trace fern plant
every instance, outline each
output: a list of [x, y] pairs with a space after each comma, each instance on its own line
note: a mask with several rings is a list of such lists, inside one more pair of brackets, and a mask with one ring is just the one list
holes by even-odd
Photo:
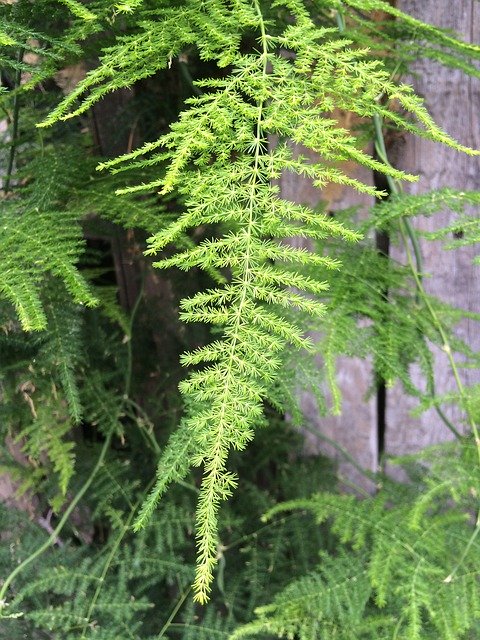
[[478, 561], [480, 549], [477, 539], [478, 523], [473, 536], [471, 521], [477, 505], [478, 465], [474, 443], [469, 442], [434, 448], [426, 454], [421, 465], [417, 459], [402, 461], [410, 467], [410, 485], [398, 485], [386, 480], [375, 497], [360, 501], [353, 496], [324, 493], [304, 500], [288, 502], [274, 507], [267, 515], [267, 519], [291, 509], [309, 510], [319, 523], [329, 520], [332, 530], [346, 549], [333, 558], [321, 556], [319, 568], [307, 577], [293, 582], [269, 605], [257, 609], [257, 620], [238, 629], [231, 638], [253, 638], [265, 633], [281, 638], [404, 638], [410, 640], [425, 638], [458, 639], [477, 637], [480, 621], [480, 592], [478, 586]]
[[[191, 480], [171, 491], [145, 528], [138, 535], [132, 532], [131, 523], [149, 485], [147, 477], [152, 468], [145, 469], [145, 443], [133, 429], [129, 436], [130, 448], [116, 454], [109, 448], [85, 495], [84, 509], [91, 511], [89, 521], [71, 518], [58, 535], [56, 543], [43, 550], [40, 566], [29, 562], [11, 584], [8, 605], [4, 608], [0, 636], [11, 638], [52, 636], [62, 638], [153, 638], [161, 636], [186, 639], [215, 637], [226, 638], [242, 622], [248, 621], [256, 605], [265, 603], [266, 594], [277, 591], [288, 576], [301, 574], [314, 561], [322, 535], [314, 523], [301, 515], [286, 518], [272, 525], [262, 525], [259, 521], [262, 511], [273, 506], [281, 496], [298, 497], [318, 486], [329, 486], [332, 477], [328, 462], [300, 459], [294, 467], [281, 460], [295, 451], [300, 443], [299, 435], [287, 430], [267, 456], [264, 445], [281, 425], [273, 416], [246, 464], [241, 457], [234, 462], [241, 472], [241, 489], [223, 515], [220, 532], [222, 543], [219, 580], [213, 591], [211, 605], [203, 611], [193, 602], [190, 585], [195, 567], [194, 522], [198, 490]], [[15, 568], [44, 542], [46, 535], [35, 523], [2, 506], [0, 516], [9, 544], [3, 545], [0, 560], [3, 574]], [[78, 455], [87, 454], [76, 474], [76, 485], [92, 476], [92, 462], [105, 451], [105, 445], [90, 442], [84, 444]], [[307, 530], [310, 534], [308, 543], [299, 544]], [[96, 534], [88, 527], [95, 522]], [[107, 538], [101, 543], [99, 531]], [[263, 488], [257, 485], [261, 476]]]
[[[288, 173], [310, 179], [319, 189], [331, 181], [380, 199], [386, 194], [347, 175], [340, 164], [348, 160], [385, 175], [389, 183], [416, 178], [391, 167], [377, 139], [377, 158], [363, 151], [364, 136], [347, 131], [337, 122], [337, 109], [348, 111], [375, 124], [389, 126], [449, 145], [460, 152], [477, 154], [456, 142], [436, 125], [411, 87], [395, 81], [396, 74], [418, 51], [475, 75], [480, 49], [406, 15], [382, 0], [317, 0], [311, 3], [292, 0], [264, 3], [259, 0], [159, 2], [136, 0], [112, 4], [101, 0], [84, 4], [76, 1], [30, 3], [21, 0], [5, 9], [1, 35], [12, 91], [1, 93], [12, 123], [0, 245], [8, 254], [0, 285], [1, 297], [14, 306], [23, 330], [46, 330], [45, 341], [32, 347], [58, 382], [67, 405], [46, 448], [64, 498], [73, 476], [73, 447], [64, 437], [82, 417], [103, 425], [104, 436], [123, 435], [122, 418], [134, 407], [129, 384], [98, 394], [90, 379], [98, 379], [81, 357], [77, 337], [85, 312], [71, 304], [96, 305], [103, 299], [78, 268], [81, 251], [81, 224], [93, 212], [128, 226], [142, 226], [151, 236], [146, 254], [158, 256], [159, 269], [204, 270], [211, 278], [211, 285], [180, 302], [182, 321], [211, 325], [211, 340], [181, 356], [189, 375], [180, 385], [184, 406], [183, 418], [160, 456], [154, 486], [143, 501], [133, 527], [138, 531], [147, 525], [168, 485], [186, 478], [191, 467], [203, 467], [196, 514], [197, 563], [194, 584], [195, 600], [204, 604], [211, 594], [214, 567], [223, 560], [219, 534], [219, 509], [238, 483], [229, 463], [233, 450], [243, 450], [263, 424], [266, 405], [287, 409], [286, 372], [294, 350], [297, 354], [315, 350], [306, 330], [325, 322], [327, 374], [335, 396], [334, 363], [336, 354], [360, 349], [362, 356], [373, 350], [377, 372], [390, 384], [398, 376], [411, 392], [420, 395], [410, 382], [409, 365], [419, 356], [430, 383], [429, 401], [437, 405], [431, 385], [431, 358], [426, 344], [452, 337], [444, 322], [456, 314], [422, 296], [431, 323], [408, 315], [422, 288], [418, 269], [410, 269], [416, 289], [412, 294], [401, 290], [409, 281], [404, 269], [392, 266], [383, 280], [378, 274], [378, 255], [350, 244], [361, 239], [363, 233], [324, 213], [281, 199], [278, 179]], [[167, 133], [99, 166], [113, 175], [94, 179], [90, 162], [72, 154], [73, 123], [66, 157], [53, 132], [69, 130], [64, 122], [80, 117], [109, 92], [146, 80], [195, 48], [200, 61], [208, 64], [212, 73], [193, 82], [193, 96]], [[38, 148], [29, 140], [23, 149], [20, 101], [64, 63], [75, 61], [103, 31], [107, 31], [99, 64], [38, 124], [46, 161], [22, 166], [21, 153], [31, 154]], [[318, 625], [298, 627], [305, 636], [339, 632], [334, 619], [346, 620], [347, 609], [360, 621], [369, 594], [364, 577], [357, 595], [340, 603], [332, 599]], [[38, 460], [43, 456], [45, 423], [55, 410], [51, 397], [44, 403], [45, 421], [39, 420], [27, 397], [26, 402], [34, 420], [17, 432], [27, 439], [26, 451]], [[434, 202], [400, 195], [374, 211], [376, 229]], [[407, 638], [420, 634], [419, 611], [433, 611], [431, 601], [421, 594], [406, 618]], [[301, 589], [327, 590], [332, 579], [327, 570], [335, 561], [324, 559], [325, 572], [303, 580]], [[357, 338], [359, 312], [375, 322], [373, 348]], [[55, 10], [54, 19], [43, 32], [35, 29], [38, 8]], [[461, 389], [459, 395], [476, 434], [475, 401]], [[292, 609], [290, 619], [266, 631], [294, 635], [297, 613]], [[296, 236], [316, 241], [319, 251], [299, 249], [284, 240]], [[175, 194], [180, 204], [175, 214], [157, 205], [154, 190], [165, 200]], [[365, 17], [368, 11], [382, 11], [396, 20], [377, 26]], [[401, 311], [395, 315], [382, 292], [395, 286]], [[376, 295], [358, 309], [353, 304], [373, 282]], [[349, 562], [341, 558], [333, 571], [348, 581]], [[368, 286], [354, 288], [354, 267], [368, 266], [360, 275]], [[292, 142], [318, 154], [316, 161], [295, 152]], [[20, 329], [8, 307], [8, 331], [18, 337]], [[476, 219], [460, 220], [471, 231], [465, 241], [476, 238]], [[430, 616], [426, 633], [448, 632]], [[400, 61], [396, 64], [386, 55], [398, 40]], [[444, 192], [442, 202], [457, 206], [454, 192]], [[451, 633], [466, 633], [469, 627], [463, 619]], [[36, 64], [25, 63], [25, 50], [38, 56]], [[464, 202], [475, 202], [475, 195], [456, 195]], [[465, 529], [451, 536], [466, 543]], [[452, 338], [450, 343], [467, 353], [468, 348]], [[67, 27], [65, 37], [58, 37], [58, 25]], [[397, 330], [397, 318], [404, 319], [400, 338]], [[33, 219], [38, 228], [37, 236], [30, 233]]]
[[[336, 266], [328, 257], [315, 255], [278, 242], [283, 238], [296, 235], [316, 238], [335, 234], [351, 240], [356, 236], [334, 221], [280, 199], [273, 181], [286, 171], [310, 177], [318, 187], [330, 180], [375, 195], [377, 190], [348, 177], [332, 163], [350, 159], [395, 178], [414, 179], [364, 154], [353, 137], [325, 115], [337, 107], [365, 117], [382, 116], [409, 131], [444, 142], [469, 153], [435, 125], [409, 87], [394, 84], [379, 61], [372, 61], [331, 29], [317, 27], [302, 3], [275, 3], [272, 8], [295, 20], [287, 25], [256, 3], [238, 3], [233, 12], [221, 3], [205, 12], [194, 4], [198, 18], [189, 27], [198, 31], [197, 42], [209, 33], [200, 55], [218, 60], [219, 66], [231, 65], [232, 71], [223, 79], [197, 82], [203, 95], [189, 100], [189, 107], [166, 136], [123, 157], [100, 165], [113, 170], [167, 164], [165, 175], [152, 182], [123, 191], [128, 193], [159, 188], [164, 195], [175, 189], [188, 196], [186, 213], [152, 238], [150, 252], [158, 253], [188, 228], [222, 223], [225, 232], [158, 263], [160, 267], [228, 269], [230, 278], [225, 286], [202, 292], [182, 302], [182, 319], [192, 322], [205, 322], [222, 327], [222, 338], [182, 358], [185, 366], [205, 365], [182, 383], [182, 392], [188, 400], [187, 414], [160, 462], [158, 482], [144, 505], [135, 525], [137, 529], [145, 523], [169, 482], [184, 476], [190, 464], [205, 466], [197, 514], [198, 564], [195, 588], [199, 602], [207, 600], [217, 553], [217, 514], [220, 502], [229, 496], [236, 482], [226, 466], [230, 448], [245, 448], [262, 416], [262, 406], [280, 363], [278, 355], [288, 344], [307, 349], [309, 344], [296, 324], [284, 319], [281, 308], [297, 308], [319, 317], [324, 306], [301, 292], [319, 296], [325, 287], [319, 277], [307, 277], [284, 266], [293, 263], [320, 268]], [[98, 95], [122, 82], [118, 73], [112, 86], [107, 75], [112, 59], [121, 55], [118, 48], [108, 53], [103, 64], [58, 107], [45, 124], [83, 112]], [[293, 155], [288, 139], [319, 153], [322, 159], [317, 164]], [[258, 44], [247, 55], [237, 51], [242, 32], [253, 34]], [[398, 101], [416, 120], [411, 120], [378, 101], [379, 94]], [[236, 20], [226, 48], [224, 33], [214, 28], [219, 18]], [[79, 107], [66, 111], [86, 89], [91, 93]], [[141, 42], [142, 33], [129, 39], [130, 46]], [[267, 138], [278, 135], [278, 144], [269, 147]], [[189, 19], [182, 7], [178, 25]], [[186, 33], [184, 43], [177, 35], [175, 46], [180, 47], [188, 42]], [[137, 56], [128, 77], [134, 76]], [[120, 58], [128, 70], [129, 57]], [[159, 22], [166, 31], [169, 21]], [[293, 58], [281, 53], [289, 50]]]

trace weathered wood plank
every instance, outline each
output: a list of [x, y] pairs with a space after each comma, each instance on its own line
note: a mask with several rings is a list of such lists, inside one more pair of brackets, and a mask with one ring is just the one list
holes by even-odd
[[[338, 460], [340, 475], [364, 488], [371, 484], [326, 441], [322, 435], [339, 443], [364, 469], [373, 470], [377, 468], [376, 411], [375, 397], [366, 402], [365, 397], [370, 384], [372, 372], [368, 364], [358, 359], [343, 357], [338, 362], [339, 384], [343, 398], [341, 416], [320, 416], [312, 393], [302, 392], [300, 396], [300, 402], [308, 427], [305, 433], [305, 452], [312, 455], [322, 453]], [[286, 174], [280, 180], [281, 194], [284, 199], [314, 206], [322, 199], [328, 210], [333, 211], [356, 205], [368, 207], [373, 206], [373, 199], [367, 196], [361, 196], [352, 189], [331, 184], [321, 192], [312, 186], [309, 180]], [[351, 175], [368, 183], [372, 183], [372, 176], [369, 171], [348, 163], [342, 168]], [[338, 117], [343, 126], [349, 129], [351, 114], [339, 113]], [[308, 246], [308, 240], [294, 239], [296, 246]], [[302, 149], [302, 155], [313, 155], [307, 151]], [[319, 371], [319, 385], [321, 376]]]
[[[414, 66], [415, 75], [411, 80], [419, 94], [425, 98], [427, 107], [440, 125], [461, 142], [480, 149], [480, 80], [465, 77], [461, 72], [443, 68], [432, 61], [418, 61]], [[420, 181], [407, 189], [413, 193], [419, 193], [446, 186], [464, 189], [480, 189], [480, 161], [433, 143], [408, 136], [398, 151], [401, 168], [420, 175]], [[455, 251], [443, 251], [439, 244], [422, 241], [421, 246], [424, 259], [424, 271], [431, 276], [424, 278], [427, 292], [438, 296], [448, 302], [472, 311], [480, 311], [480, 269], [471, 264], [475, 248], [467, 248]], [[393, 454], [411, 452], [452, 437], [434, 411], [427, 412], [419, 419], [413, 419], [408, 413], [416, 403], [405, 396], [401, 389], [395, 388], [388, 392], [386, 450]], [[467, 41], [480, 43], [480, 5], [474, 0], [398, 0], [397, 6], [415, 17], [455, 31]], [[454, 381], [444, 353], [438, 351], [435, 356], [436, 391], [441, 394], [454, 389]], [[444, 212], [430, 218], [422, 218], [416, 223], [419, 229], [434, 230], [446, 225], [454, 219], [452, 214]], [[473, 348], [480, 349], [480, 329], [474, 322], [464, 322], [458, 332]], [[465, 370], [460, 373], [467, 384], [480, 381], [479, 371]], [[403, 252], [398, 248], [393, 248], [393, 257], [404, 260]], [[415, 378], [421, 385], [421, 375], [415, 371]]]

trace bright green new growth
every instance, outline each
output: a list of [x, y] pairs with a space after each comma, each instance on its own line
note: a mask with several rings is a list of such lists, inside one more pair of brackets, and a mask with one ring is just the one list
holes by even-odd
[[[106, 93], [164, 69], [189, 44], [196, 43], [201, 57], [231, 69], [224, 77], [195, 83], [201, 95], [188, 101], [188, 108], [163, 138], [100, 166], [115, 171], [138, 170], [159, 165], [159, 177], [118, 193], [133, 193], [158, 189], [162, 195], [175, 191], [186, 199], [186, 212], [151, 238], [149, 253], [157, 254], [195, 227], [220, 225], [220, 233], [156, 263], [161, 268], [221, 270], [227, 279], [226, 284], [182, 300], [182, 320], [208, 323], [221, 330], [221, 338], [183, 357], [184, 365], [196, 368], [180, 386], [186, 402], [186, 415], [159, 462], [157, 483], [143, 506], [134, 528], [143, 527], [168, 484], [185, 476], [190, 465], [203, 465], [204, 473], [197, 510], [197, 572], [194, 586], [197, 601], [207, 601], [217, 558], [218, 509], [237, 484], [227, 466], [230, 449], [243, 449], [253, 436], [254, 428], [262, 423], [263, 404], [272, 392], [286, 348], [309, 349], [310, 345], [291, 310], [321, 317], [326, 310], [319, 298], [325, 290], [323, 270], [340, 268], [335, 260], [287, 245], [282, 239], [297, 236], [318, 239], [336, 235], [350, 242], [360, 237], [331, 218], [281, 199], [276, 182], [285, 171], [310, 178], [319, 188], [332, 181], [371, 195], [381, 195], [372, 187], [350, 178], [337, 165], [349, 159], [396, 179], [415, 179], [367, 155], [352, 134], [338, 126], [332, 111], [343, 108], [367, 119], [375, 115], [405, 130], [449, 145], [462, 152], [477, 153], [458, 144], [436, 126], [410, 87], [396, 84], [381, 62], [332, 28], [318, 27], [301, 1], [277, 2], [267, 8], [257, 2], [190, 1], [181, 6], [149, 8], [148, 19], [138, 23], [138, 32], [124, 36], [106, 51], [100, 65], [52, 112], [43, 125], [83, 113]], [[457, 48], [459, 55], [476, 56], [478, 50], [401, 14], [384, 2], [348, 3], [353, 8], [385, 10], [443, 46]], [[318, 153], [317, 163], [293, 152], [292, 141]], [[249, 53], [239, 53], [243, 36], [256, 40]], [[322, 11], [339, 8], [338, 2], [316, 2]], [[78, 107], [74, 103], [87, 93]]]

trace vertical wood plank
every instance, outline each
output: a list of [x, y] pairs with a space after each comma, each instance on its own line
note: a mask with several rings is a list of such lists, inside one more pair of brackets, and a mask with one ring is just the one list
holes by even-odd
[[[475, 148], [480, 148], [480, 80], [466, 77], [459, 71], [444, 68], [432, 61], [419, 60], [414, 66], [411, 81], [417, 92], [425, 98], [427, 107], [439, 125], [461, 142]], [[431, 142], [408, 136], [399, 150], [400, 167], [421, 177], [419, 182], [406, 188], [413, 194], [447, 186], [463, 189], [480, 189], [480, 161]], [[439, 244], [421, 241], [424, 263], [426, 292], [470, 311], [480, 311], [480, 269], [472, 265], [475, 248], [464, 248], [454, 251], [444, 251]], [[434, 411], [428, 411], [420, 419], [413, 419], [409, 411], [417, 404], [397, 387], [388, 392], [386, 446], [387, 452], [393, 454], [412, 452], [452, 437]], [[464, 39], [478, 44], [480, 40], [480, 8], [476, 0], [397, 0], [398, 8], [420, 19], [455, 31]], [[455, 388], [453, 377], [444, 353], [439, 350], [435, 354], [435, 369], [437, 393], [442, 394]], [[430, 218], [420, 218], [415, 224], [420, 229], [431, 231], [445, 226], [454, 219], [453, 214], [443, 212]], [[459, 328], [458, 334], [475, 349], [480, 349], [480, 329], [477, 323], [465, 321]], [[479, 371], [465, 370], [460, 372], [466, 385], [480, 381]], [[398, 247], [393, 249], [393, 257], [405, 261], [404, 253]], [[414, 379], [421, 386], [422, 376], [414, 370]], [[454, 418], [459, 417], [446, 407], [445, 412]]]
[[[338, 460], [340, 476], [360, 486], [370, 488], [370, 482], [333, 447], [322, 436], [338, 442], [364, 469], [373, 470], [377, 468], [377, 448], [376, 401], [374, 397], [367, 401], [365, 397], [370, 384], [372, 373], [370, 365], [359, 359], [343, 357], [338, 361], [338, 380], [342, 395], [342, 414], [338, 416], [320, 416], [313, 394], [304, 391], [299, 396], [302, 409], [308, 428], [304, 431], [306, 443], [305, 448], [306, 453], [312, 455], [321, 453]], [[281, 197], [298, 203], [316, 206], [322, 199], [330, 212], [356, 205], [371, 207], [374, 203], [372, 198], [358, 194], [352, 189], [336, 185], [331, 185], [321, 191], [313, 187], [309, 180], [296, 176], [285, 174], [280, 181]], [[347, 163], [342, 167], [348, 174], [368, 183], [372, 183], [372, 176], [370, 172], [353, 164]], [[351, 115], [341, 113], [337, 115], [343, 127], [349, 128]], [[295, 246], [309, 247], [308, 241], [294, 238]], [[301, 148], [302, 155], [313, 157], [313, 153]], [[319, 368], [319, 385], [321, 378], [321, 362]]]

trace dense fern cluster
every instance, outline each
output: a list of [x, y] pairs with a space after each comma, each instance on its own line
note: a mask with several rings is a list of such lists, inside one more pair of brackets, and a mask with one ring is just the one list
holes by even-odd
[[472, 483], [478, 486], [478, 464], [472, 442], [461, 447], [457, 445], [430, 452], [427, 457], [431, 467], [422, 471], [413, 463], [410, 485], [396, 485], [387, 480], [374, 498], [359, 501], [354, 497], [323, 493], [306, 500], [287, 502], [276, 507], [268, 514], [268, 518], [292, 509], [309, 510], [319, 524], [330, 519], [332, 530], [346, 548], [334, 557], [321, 554], [318, 569], [290, 585], [276, 597], [272, 604], [257, 610], [258, 619], [235, 632], [231, 638], [252, 638], [264, 633], [283, 638], [442, 638], [476, 637], [479, 630], [480, 605], [478, 583], [478, 560], [480, 548], [476, 539], [477, 528], [472, 536], [471, 518], [477, 505], [476, 495], [472, 495]]
[[[0, 216], [0, 313], [2, 435], [17, 443], [25, 458], [19, 466], [3, 451], [4, 467], [48, 514], [49, 537], [24, 521], [24, 543], [13, 539], [1, 565], [8, 573], [0, 593], [7, 637], [122, 638], [282, 637], [287, 638], [469, 638], [479, 631], [477, 514], [479, 447], [459, 434], [469, 427], [478, 441], [479, 391], [462, 387], [455, 357], [478, 367], [478, 355], [455, 335], [455, 326], [466, 314], [426, 295], [410, 218], [449, 209], [459, 215], [456, 223], [429, 236], [433, 241], [457, 233], [449, 247], [479, 242], [478, 194], [446, 190], [414, 196], [402, 194], [397, 183], [416, 179], [389, 165], [381, 125], [437, 141], [469, 155], [478, 153], [457, 143], [432, 120], [418, 95], [396, 78], [418, 54], [478, 76], [479, 48], [400, 12], [383, 0], [277, 0], [91, 1], [19, 1], [2, 5], [0, 20], [3, 71], [0, 98], [9, 125], [1, 149], [4, 172]], [[312, 496], [315, 462], [296, 460], [297, 470], [287, 473], [289, 435], [277, 452], [264, 438], [272, 408], [301, 424], [297, 390], [309, 380], [319, 352], [335, 413], [342, 409], [335, 362], [343, 354], [372, 359], [376, 382], [392, 386], [398, 379], [419, 401], [419, 410], [434, 406], [460, 441], [445, 453], [425, 454], [426, 467], [412, 467], [410, 484], [397, 485], [380, 476], [377, 496], [363, 500], [330, 492]], [[158, 401], [144, 400], [169, 373], [148, 370], [145, 338], [133, 325], [147, 326], [142, 294], [149, 269], [145, 260], [137, 300], [126, 310], [119, 307], [107, 255], [87, 249], [85, 238], [103, 228], [120, 235], [119, 226], [140, 231], [131, 255], [154, 256], [172, 291], [182, 283], [179, 319], [192, 325], [191, 338], [178, 331], [187, 373], [180, 383], [181, 396], [161, 390]], [[134, 86], [145, 93], [173, 70], [180, 71], [190, 93], [177, 119], [167, 128], [163, 116], [155, 134], [134, 119], [125, 156], [101, 159], [90, 135], [92, 109], [114, 91]], [[348, 175], [346, 160], [385, 176], [393, 194], [376, 206], [360, 226], [350, 212], [331, 214], [280, 198], [279, 179], [288, 174], [307, 179], [320, 189], [333, 182], [382, 200], [387, 194]], [[431, 345], [445, 349], [459, 387], [446, 398], [435, 395]], [[369, 239], [372, 231], [384, 231], [404, 242], [408, 260], [403, 266], [380, 254]], [[60, 97], [55, 73], [82, 60], [91, 70], [66, 96]], [[461, 405], [465, 424], [451, 425], [440, 407], [449, 401]], [[354, 113], [362, 123], [359, 131], [348, 131], [338, 123], [339, 110]], [[246, 463], [238, 455], [258, 432], [262, 446]], [[412, 384], [411, 364], [419, 364], [425, 376], [424, 389]], [[253, 522], [263, 513], [293, 511], [263, 526]], [[192, 292], [182, 272], [189, 272], [204, 286]], [[365, 141], [376, 136], [374, 157], [365, 151]], [[39, 556], [48, 559], [45, 571], [35, 576]], [[299, 248], [291, 239], [303, 238], [311, 249]], [[372, 21], [371, 12], [383, 12], [384, 21]], [[214, 602], [201, 614], [196, 603]], [[150, 617], [155, 605], [165, 621]], [[194, 334], [199, 324], [207, 325], [209, 332]], [[316, 345], [307, 334], [313, 330], [320, 336]], [[6, 524], [17, 517], [3, 510]], [[328, 405], [317, 387], [322, 410]], [[81, 531], [87, 519], [94, 529]]]
[[[93, 479], [84, 507], [89, 510], [97, 528], [97, 534], [83, 524], [65, 528], [59, 536], [56, 545], [42, 555], [42, 567], [32, 564], [25, 569], [21, 582], [12, 587], [0, 632], [1, 638], [43, 637], [48, 633], [60, 638], [155, 638], [163, 630], [166, 636], [187, 640], [216, 637], [227, 638], [239, 622], [247, 622], [257, 605], [265, 603], [267, 594], [277, 591], [288, 576], [300, 575], [315, 561], [317, 546], [325, 537], [312, 521], [301, 515], [286, 518], [271, 525], [262, 525], [260, 518], [264, 510], [272, 507], [279, 498], [294, 498], [332, 481], [329, 464], [319, 460], [299, 461], [298, 468], [276, 460], [282, 457], [264, 456], [264, 444], [253, 450], [249, 465], [239, 462], [242, 479], [240, 493], [224, 513], [221, 526], [222, 551], [219, 576], [211, 607], [203, 611], [194, 606], [189, 586], [194, 575], [194, 518], [197, 489], [190, 481], [173, 491], [156, 511], [148, 525], [138, 534], [132, 534], [131, 523], [144, 493], [137, 485], [140, 477], [147, 487], [140, 439], [132, 437], [130, 447], [118, 456], [108, 455]], [[2, 572], [14, 567], [26, 557], [27, 549], [41, 545], [45, 532], [29, 521], [2, 507], [1, 520], [8, 544], [2, 546]], [[299, 437], [286, 432], [274, 448], [277, 454], [295, 451], [299, 444]], [[86, 452], [91, 460], [89, 467], [78, 471], [77, 482], [82, 482], [90, 473], [101, 446], [89, 442]], [[273, 420], [260, 439], [267, 443], [279, 424]], [[310, 542], [305, 545], [305, 532], [310, 531]], [[172, 619], [169, 614], [177, 609], [179, 614]], [[81, 545], [81, 539], [95, 539]], [[265, 488], [258, 488], [259, 477]], [[100, 531], [107, 538], [102, 543]]]
[[[320, 295], [325, 285], [320, 281], [281, 266], [295, 263], [319, 268], [335, 266], [329, 259], [280, 244], [277, 239], [296, 235], [315, 238], [341, 233], [345, 237], [355, 238], [335, 222], [280, 199], [274, 182], [285, 171], [307, 176], [318, 186], [334, 181], [374, 195], [377, 191], [350, 178], [331, 163], [349, 159], [398, 179], [409, 177], [361, 152], [355, 139], [326, 114], [339, 107], [364, 117], [381, 116], [409, 131], [438, 140], [469, 153], [437, 128], [409, 87], [395, 85], [379, 61], [368, 60], [363, 52], [336, 36], [336, 30], [319, 29], [301, 3], [275, 4], [292, 15], [296, 23], [283, 26], [257, 4], [239, 3], [234, 12], [219, 4], [217, 11], [195, 13], [204, 17], [197, 25], [182, 6], [176, 26], [186, 23], [184, 38], [174, 37], [177, 48], [188, 43], [188, 29], [208, 30], [208, 45], [201, 49], [203, 55], [233, 68], [225, 79], [198, 81], [202, 95], [188, 101], [190, 105], [167, 135], [122, 158], [100, 165], [115, 170], [167, 164], [166, 173], [160, 179], [118, 192], [128, 193], [159, 188], [164, 195], [175, 189], [186, 196], [186, 212], [151, 240], [151, 252], [159, 252], [189, 228], [222, 223], [225, 233], [157, 264], [162, 267], [229, 269], [230, 278], [227, 284], [182, 301], [182, 319], [192, 322], [206, 322], [223, 327], [223, 338], [183, 357], [185, 365], [215, 363], [192, 374], [181, 386], [190, 410], [160, 462], [159, 481], [144, 507], [136, 526], [142, 526], [169, 482], [185, 474], [189, 464], [204, 464], [205, 474], [198, 509], [199, 560], [196, 587], [199, 600], [207, 599], [216, 553], [217, 512], [220, 501], [228, 497], [236, 483], [226, 464], [230, 447], [243, 448], [252, 436], [252, 428], [261, 420], [262, 406], [281, 361], [276, 355], [288, 344], [308, 347], [295, 325], [286, 321], [279, 309], [295, 307], [318, 316], [324, 308], [300, 291]], [[110, 82], [112, 55], [117, 57], [129, 78], [142, 77], [135, 71], [142, 59], [142, 73], [156, 71], [146, 64], [151, 46], [142, 54], [142, 33], [122, 41], [122, 58], [118, 47], [112, 50], [97, 69], [61, 104], [46, 123], [81, 113], [99, 96], [123, 83], [121, 72]], [[296, 158], [286, 140], [291, 140], [321, 154], [321, 162], [313, 164], [301, 156]], [[258, 47], [252, 53], [240, 54], [236, 50], [241, 32], [257, 34]], [[225, 47], [224, 34], [213, 27], [217, 19], [227, 24], [234, 18], [237, 35], [229, 34], [229, 47]], [[381, 95], [399, 101], [404, 110], [415, 116], [417, 124], [377, 99]], [[65, 112], [87, 89], [91, 93], [78, 108]], [[140, 47], [132, 64], [124, 49], [126, 45]], [[274, 148], [267, 148], [269, 135], [279, 136]], [[163, 60], [158, 47], [156, 60]]]

